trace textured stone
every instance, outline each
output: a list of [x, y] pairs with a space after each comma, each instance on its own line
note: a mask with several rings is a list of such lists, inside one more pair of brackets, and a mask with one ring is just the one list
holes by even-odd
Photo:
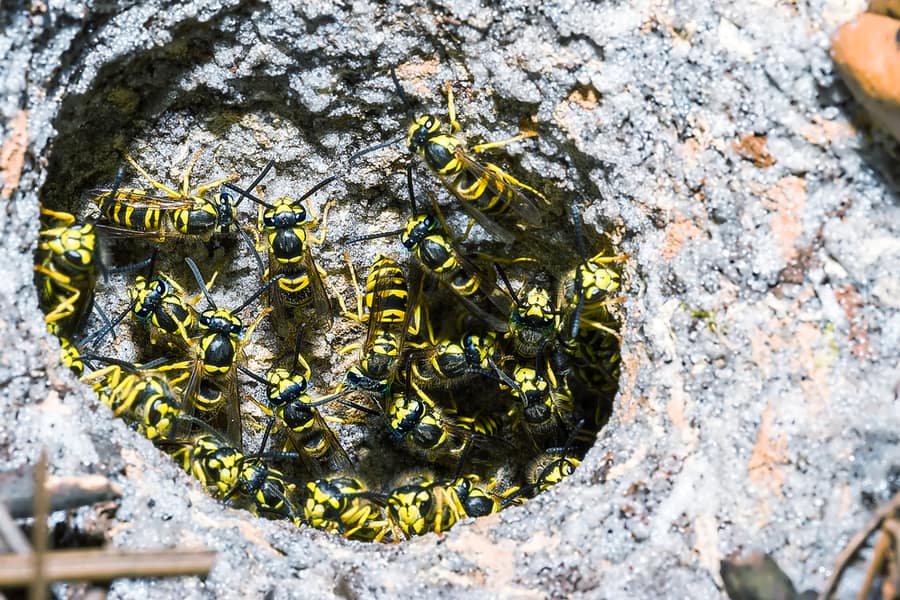
[[[718, 564], [731, 553], [755, 550], [770, 554], [798, 590], [821, 589], [842, 544], [871, 518], [872, 506], [894, 493], [891, 467], [900, 463], [900, 416], [895, 399], [900, 323], [893, 292], [898, 232], [896, 157], [852, 127], [853, 108], [828, 56], [834, 1], [723, 3], [690, 0], [671, 6], [632, 0], [616, 3], [431, 2], [186, 2], [109, 0], [4, 8], [0, 53], [0, 107], [7, 200], [0, 225], [0, 331], [4, 335], [0, 358], [0, 468], [21, 466], [48, 448], [53, 473], [107, 473], [125, 490], [108, 543], [125, 548], [208, 547], [220, 553], [210, 577], [114, 582], [110, 597], [535, 598], [716, 598], [724, 595]], [[628, 255], [622, 377], [615, 415], [571, 479], [521, 507], [394, 547], [367, 546], [222, 507], [159, 451], [111, 416], [57, 361], [57, 343], [46, 334], [34, 291], [32, 261], [38, 226], [37, 199], [79, 209], [88, 188], [110, 182], [117, 165], [116, 142], [138, 149], [153, 172], [172, 174], [199, 145], [213, 146], [222, 170], [256, 171], [274, 154], [282, 165], [267, 194], [307, 189], [354, 150], [398, 134], [409, 119], [386, 71], [393, 63], [419, 110], [444, 111], [440, 85], [456, 81], [462, 123], [474, 140], [514, 134], [523, 119], [541, 133], [533, 144], [509, 149], [515, 172], [535, 176], [556, 202], [579, 201], [591, 229], [609, 231]], [[402, 178], [389, 175], [406, 154], [387, 150], [337, 186], [329, 240], [345, 240], [365, 225], [380, 231], [406, 209]], [[322, 266], [332, 274], [345, 271], [342, 244], [322, 248]], [[865, 570], [858, 562], [849, 569], [836, 597], [852, 598]], [[379, 251], [397, 253], [396, 244], [384, 241], [350, 250], [357, 265]], [[764, 138], [773, 163], [755, 146], [748, 160], [739, 140]], [[319, 364], [326, 385], [341, 372], [338, 362]], [[262, 347], [253, 369], [270, 360]], [[114, 284], [97, 293], [120, 298]], [[202, 265], [223, 260], [221, 249]], [[256, 275], [242, 262], [246, 282]]]

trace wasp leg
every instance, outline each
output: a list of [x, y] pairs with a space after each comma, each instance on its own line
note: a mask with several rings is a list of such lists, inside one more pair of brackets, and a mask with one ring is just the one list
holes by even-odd
[[195, 153], [182, 175], [181, 183], [182, 191], [182, 197], [187, 198], [193, 196], [202, 196], [210, 189], [222, 186], [225, 182], [232, 182], [238, 179], [239, 175], [236, 173], [224, 178], [204, 184], [192, 191], [190, 188], [190, 178], [195, 165], [204, 150], [200, 149]]
[[164, 192], [171, 198], [181, 198], [185, 197], [184, 195], [174, 189], [167, 186], [157, 181], [127, 153], [125, 153], [124, 157], [127, 162], [151, 184], [151, 186]]
[[67, 226], [75, 222], [76, 218], [72, 214], [65, 212], [60, 212], [51, 210], [41, 206], [40, 209], [41, 214], [62, 222]]
[[460, 131], [461, 127], [456, 118], [456, 114], [452, 84], [449, 80], [445, 82], [445, 92], [447, 96], [448, 106], [448, 116], [451, 127], [454, 134]]
[[[476, 145], [471, 147], [471, 151], [478, 154], [490, 149], [499, 148], [521, 140], [537, 137], [538, 133], [532, 131], [530, 132], [525, 132], [509, 138], [492, 142], [488, 142]], [[535, 191], [528, 187], [517, 182], [515, 184], [531, 191]], [[515, 182], [515, 179], [507, 174], [508, 178]]]

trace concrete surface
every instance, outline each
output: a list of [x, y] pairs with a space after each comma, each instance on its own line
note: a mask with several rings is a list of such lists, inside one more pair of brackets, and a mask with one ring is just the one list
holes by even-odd
[[[110, 543], [128, 548], [211, 547], [221, 554], [210, 578], [115, 583], [112, 597], [397, 597], [723, 597], [718, 562], [730, 553], [768, 551], [800, 589], [821, 589], [839, 549], [893, 490], [887, 474], [899, 462], [897, 409], [900, 273], [897, 147], [887, 136], [854, 127], [858, 107], [835, 77], [827, 52], [828, 36], [863, 5], [831, 1], [738, 4], [622, 2], [502, 3], [490, 10], [478, 2], [294, 4], [276, 0], [264, 3], [87, 2], [17, 5], [3, 10], [0, 58], [4, 197], [0, 306], [2, 407], [0, 467], [32, 463], [44, 445], [57, 473], [110, 472], [126, 489]], [[539, 174], [555, 200], [578, 199], [589, 221], [615, 234], [629, 260], [623, 373], [615, 416], [572, 479], [519, 508], [394, 547], [356, 544], [221, 507], [153, 448], [124, 428], [56, 360], [55, 342], [45, 333], [32, 283], [32, 254], [38, 227], [37, 199], [73, 207], [115, 172], [115, 142], [138, 148], [161, 171], [201, 145], [218, 145], [217, 161], [257, 169], [274, 153], [293, 171], [279, 174], [280, 185], [306, 188], [346, 153], [395, 134], [408, 121], [384, 68], [391, 63], [421, 105], [444, 108], [438, 89], [446, 79], [457, 81], [461, 120], [474, 137], [492, 139], [515, 133], [521, 120], [532, 121], [541, 135], [536, 144], [511, 150], [518, 172]], [[335, 208], [334, 240], [366, 220], [372, 229], [404, 209], [399, 178], [383, 178], [391, 151], [329, 194], [360, 193], [359, 199]], [[863, 571], [848, 572], [838, 596], [849, 598]], [[326, 268], [340, 265], [340, 247], [322, 250]]]

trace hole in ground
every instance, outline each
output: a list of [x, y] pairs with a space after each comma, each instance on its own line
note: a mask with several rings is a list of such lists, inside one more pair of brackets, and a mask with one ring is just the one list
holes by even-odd
[[[45, 268], [36, 277], [50, 321], [88, 357], [85, 378], [112, 409], [196, 474], [214, 495], [261, 515], [334, 530], [349, 537], [387, 541], [447, 528], [461, 518], [489, 513], [523, 501], [569, 474], [610, 415], [618, 381], [618, 262], [606, 236], [591, 235], [579, 253], [577, 230], [563, 210], [547, 211], [542, 228], [519, 229], [513, 216], [495, 220], [516, 235], [514, 244], [502, 245], [476, 226], [469, 237], [450, 246], [457, 259], [473, 265], [488, 304], [475, 310], [449, 288], [466, 280], [464, 268], [439, 283], [393, 236], [354, 243], [354, 237], [402, 228], [411, 212], [403, 168], [408, 159], [402, 148], [387, 148], [349, 166], [345, 159], [352, 149], [396, 135], [355, 143], [346, 114], [373, 117], [372, 110], [327, 91], [334, 109], [315, 115], [281, 76], [234, 77], [215, 65], [214, 53], [186, 53], [174, 45], [107, 65], [91, 92], [65, 101], [56, 124], [59, 132], [42, 197], [45, 208], [75, 214], [75, 226], [46, 215], [37, 262]], [[270, 204], [282, 197], [296, 199], [325, 177], [340, 176], [308, 200], [320, 223], [265, 231], [265, 210], [243, 200], [235, 221], [256, 243], [246, 245], [236, 230], [216, 235], [178, 235], [179, 210], [238, 193], [216, 185], [200, 199], [167, 198], [119, 154], [125, 151], [154, 178], [178, 193], [187, 166], [195, 161], [189, 187], [234, 176], [239, 187], [247, 186], [271, 158], [276, 164], [254, 193]], [[217, 324], [212, 310], [242, 307], [278, 271], [302, 286], [307, 256], [287, 242], [305, 235], [331, 305], [266, 312], [278, 299], [268, 292], [235, 315], [241, 320], [233, 336], [188, 323], [164, 336], [153, 325], [177, 315], [178, 309], [160, 307], [143, 323], [129, 315], [131, 307], [145, 304], [138, 277], [166, 286], [192, 316]], [[428, 198], [433, 194], [453, 236], [461, 236], [468, 220], [459, 203], [416, 156], [413, 182], [418, 212], [432, 210]], [[94, 278], [73, 270], [78, 257], [56, 255], [54, 243], [73, 227], [96, 222], [97, 246], [90, 254], [107, 272]], [[354, 368], [376, 369], [347, 345], [384, 348], [390, 363], [386, 394], [348, 388], [346, 374]], [[379, 256], [396, 261], [396, 275], [386, 271], [375, 286], [376, 326], [349, 317], [357, 303], [350, 263], [363, 284]], [[133, 234], [146, 207], [160, 208], [161, 224], [155, 235]], [[495, 161], [543, 191], [539, 178], [499, 152]], [[210, 80], [143, 93], [164, 71], [166, 82], [196, 82], [188, 75], [202, 70]], [[123, 321], [99, 342], [89, 336], [106, 328], [97, 310], [87, 311], [88, 295], [108, 318]], [[378, 343], [380, 333], [403, 332], [408, 332], [401, 352]], [[215, 278], [207, 299], [183, 259], [191, 257], [205, 282]], [[424, 307], [420, 318], [403, 321], [404, 285], [407, 303]], [[541, 204], [540, 198], [521, 187], [513, 202]], [[315, 408], [306, 404], [346, 389], [346, 395]], [[299, 259], [299, 263], [279, 263], [273, 248]], [[98, 191], [121, 212], [98, 208]], [[296, 331], [308, 371], [296, 360]], [[120, 166], [124, 171], [115, 196], [109, 192]], [[438, 253], [421, 255], [439, 265], [449, 260]], [[122, 270], [155, 256], [152, 267]], [[530, 152], [527, 139], [512, 147], [516, 153]], [[498, 115], [497, 122], [515, 123], [518, 115]], [[233, 94], [214, 92], [224, 81]], [[474, 177], [501, 177], [470, 169]], [[265, 265], [262, 273], [253, 255], [258, 252]], [[435, 92], [433, 113], [443, 98]]]

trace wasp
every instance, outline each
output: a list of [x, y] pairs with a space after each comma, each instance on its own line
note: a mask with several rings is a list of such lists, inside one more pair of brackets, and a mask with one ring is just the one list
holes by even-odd
[[[140, 275], [136, 277], [134, 283], [128, 290], [132, 317], [135, 322], [150, 325], [151, 343], [157, 344], [162, 336], [170, 346], [182, 342], [196, 336], [198, 327], [196, 310], [192, 301], [186, 299], [184, 289], [175, 281], [164, 274], [160, 273], [151, 278]], [[206, 286], [211, 287], [216, 275]]]
[[515, 426], [523, 427], [536, 448], [540, 446], [538, 442], [553, 438], [559, 433], [570, 428], [574, 425], [575, 404], [574, 397], [564, 378], [557, 378], [552, 369], [540, 371], [532, 366], [516, 364], [511, 379], [498, 369], [501, 381], [501, 389], [509, 387], [515, 402], [508, 412]]
[[[240, 366], [241, 371], [267, 387], [266, 400], [268, 408], [288, 430], [289, 443], [304, 461], [308, 471], [316, 476], [322, 476], [324, 467], [337, 471], [352, 472], [353, 468], [349, 457], [316, 407], [339, 399], [347, 390], [316, 399], [309, 395], [308, 383], [311, 372], [308, 364], [300, 352], [302, 329], [297, 335], [291, 369], [275, 368], [264, 379]], [[268, 425], [263, 440], [267, 439], [274, 423], [274, 417]]]
[[[367, 277], [365, 291], [365, 304], [369, 311], [367, 332], [359, 363], [348, 370], [345, 379], [346, 385], [386, 398], [400, 362], [403, 348], [413, 314], [418, 311], [414, 294], [411, 298], [407, 285], [407, 278], [397, 263], [389, 257], [379, 254], [374, 261]], [[362, 301], [358, 301], [358, 320], [362, 321]], [[351, 277], [355, 279], [351, 266]], [[417, 331], [417, 323], [412, 330]], [[352, 346], [343, 349], [349, 350]]]
[[536, 486], [538, 492], [543, 492], [572, 474], [577, 467], [581, 464], [581, 460], [576, 457], [567, 456], [563, 453], [552, 449], [540, 455], [528, 468], [527, 483]]
[[[197, 319], [197, 336], [186, 341], [195, 355], [192, 361], [177, 363], [165, 366], [167, 370], [190, 370], [184, 394], [184, 412], [191, 417], [195, 409], [208, 413], [217, 412], [224, 403], [227, 425], [227, 440], [238, 448], [241, 448], [241, 424], [239, 398], [237, 388], [237, 365], [242, 354], [242, 348], [268, 311], [264, 311], [247, 327], [237, 315], [267, 290], [278, 279], [273, 279], [251, 295], [242, 305], [233, 310], [218, 307], [212, 298], [194, 261], [187, 257], [186, 261], [207, 301], [209, 308], [201, 312]], [[210, 379], [214, 385], [212, 394], [201, 394], [201, 384], [204, 379]], [[224, 393], [215, 393], [216, 388]]]
[[395, 532], [396, 527], [386, 514], [384, 507], [385, 503], [380, 495], [369, 491], [361, 481], [346, 475], [339, 475], [308, 482], [302, 494], [303, 506], [303, 521], [311, 527], [340, 534], [347, 538], [365, 541], [386, 541], [392, 538], [399, 542], [399, 534]]
[[331, 304], [323, 282], [324, 273], [315, 264], [310, 248], [312, 244], [321, 245], [325, 240], [327, 216], [330, 205], [326, 204], [323, 214], [319, 238], [311, 236], [308, 231], [317, 224], [317, 220], [310, 218], [309, 212], [302, 203], [338, 177], [330, 176], [317, 184], [297, 200], [284, 197], [276, 199], [273, 203], [266, 203], [251, 192], [275, 162], [270, 160], [264, 171], [246, 191], [230, 183], [226, 186], [259, 205], [258, 228], [265, 235], [266, 245], [257, 244], [253, 252], [266, 251], [268, 255], [268, 268], [264, 270], [263, 279], [267, 281], [276, 276], [280, 276], [278, 283], [270, 292], [270, 304], [273, 308], [273, 319], [280, 333], [286, 337], [296, 332], [296, 323], [299, 319], [298, 311], [305, 311], [303, 316], [321, 322], [331, 323]]
[[293, 498], [297, 485], [289, 481], [282, 472], [263, 464], [263, 453], [253, 456], [243, 454], [241, 450], [231, 445], [214, 430], [199, 423], [203, 430], [191, 438], [168, 449], [185, 471], [193, 475], [208, 489], [213, 491], [214, 496], [224, 501], [237, 497], [238, 503], [247, 507], [256, 515], [271, 518], [286, 518], [298, 523], [300, 513]]
[[[431, 115], [419, 116], [409, 127], [405, 138], [408, 149], [423, 158], [428, 167], [460, 202], [464, 210], [487, 231], [505, 243], [513, 241], [513, 234], [493, 221], [489, 216], [513, 214], [527, 227], [540, 227], [543, 222], [543, 215], [550, 202], [541, 192], [517, 179], [493, 163], [482, 162], [473, 155], [535, 136], [533, 132], [524, 133], [505, 140], [475, 145], [470, 150], [457, 134], [462, 130], [457, 120], [452, 85], [448, 81], [444, 89], [447, 97], [450, 132], [445, 132], [441, 118]], [[351, 157], [350, 162], [365, 154], [400, 140], [396, 139], [359, 151]], [[406, 98], [392, 69], [392, 77], [400, 98]]]
[[509, 317], [509, 324], [507, 337], [511, 338], [514, 352], [522, 358], [535, 358], [549, 344], [554, 343], [559, 326], [559, 313], [555, 308], [549, 292], [544, 287], [538, 286], [527, 288], [524, 299], [515, 298], [516, 304]]
[[492, 331], [484, 334], [463, 334], [458, 341], [450, 340], [436, 340], [431, 336], [430, 345], [422, 349], [414, 351], [411, 366], [411, 377], [422, 389], [456, 389], [468, 383], [477, 375], [491, 375], [491, 363], [501, 350], [496, 335]]
[[603, 250], [588, 259], [582, 229], [582, 221], [577, 204], [571, 206], [571, 216], [575, 232], [576, 244], [581, 261], [579, 265], [569, 271], [560, 279], [557, 294], [557, 306], [562, 307], [568, 318], [560, 324], [568, 329], [567, 336], [570, 340], [577, 338], [582, 322], [593, 328], [604, 331], [618, 338], [618, 333], [607, 324], [612, 320], [608, 307], [612, 303], [622, 302], [622, 298], [610, 298], [621, 287], [621, 276], [618, 270], [613, 268], [609, 264], [626, 260], [628, 255], [607, 255]]
[[[126, 289], [129, 300], [129, 306], [103, 329], [91, 335], [91, 339], [99, 340], [117, 325], [129, 313], [134, 321], [149, 328], [151, 344], [156, 344], [163, 340], [169, 347], [185, 349], [190, 339], [196, 337], [198, 329], [196, 303], [200, 297], [188, 298], [184, 289], [172, 278], [162, 273], [153, 274], [157, 255], [155, 250], [148, 262], [149, 268], [148, 274], [136, 276], [134, 283]], [[211, 289], [218, 273], [214, 273], [209, 282], [205, 283], [206, 289]]]
[[239, 204], [231, 193], [221, 190], [207, 198], [208, 191], [235, 179], [235, 175], [203, 184], [191, 190], [190, 175], [203, 150], [194, 154], [182, 175], [179, 189], [175, 189], [157, 181], [128, 154], [123, 155], [125, 159], [158, 193], [132, 188], [124, 188], [117, 186], [122, 174], [120, 169], [112, 190], [96, 190], [94, 199], [105, 223], [102, 227], [115, 235], [122, 237], [146, 237], [161, 243], [168, 239], [194, 239], [207, 242], [214, 236], [242, 230], [237, 226], [237, 208]]
[[396, 231], [362, 236], [350, 239], [351, 243], [399, 234], [402, 245], [415, 257], [426, 273], [440, 281], [443, 286], [455, 295], [470, 312], [495, 331], [506, 331], [505, 319], [512, 307], [512, 299], [497, 286], [495, 279], [485, 274], [459, 250], [445, 230], [442, 220], [435, 214], [417, 211], [413, 186], [412, 169], [410, 164], [406, 171], [408, 192], [413, 214], [406, 220], [404, 228]]
[[108, 365], [83, 377], [82, 381], [92, 385], [100, 400], [112, 410], [114, 416], [121, 418], [130, 424], [151, 441], [173, 438], [177, 424], [183, 416], [181, 400], [169, 380], [160, 373], [154, 371], [155, 364], [135, 365], [108, 357], [89, 356], [91, 360], [107, 363]]
[[384, 409], [390, 432], [395, 439], [399, 440], [410, 453], [420, 456], [431, 463], [453, 461], [460, 457], [471, 442], [472, 433], [461, 427], [420, 388], [411, 379], [408, 365], [406, 385], [402, 388], [396, 385], [386, 397]]
[[389, 514], [407, 538], [429, 532], [440, 533], [446, 531], [462, 518], [483, 516], [496, 512], [501, 509], [501, 499], [479, 484], [479, 478], [473, 475], [459, 476], [454, 479], [436, 480], [425, 474], [419, 474], [392, 490], [388, 498], [388, 506]]
[[47, 323], [48, 332], [57, 337], [60, 345], [60, 360], [62, 364], [70, 369], [79, 377], [83, 375], [85, 367], [85, 360], [78, 345], [74, 343], [67, 337], [60, 335], [58, 322]]
[[54, 211], [41, 207], [41, 214], [51, 221], [40, 231], [35, 267], [40, 302], [46, 313], [45, 321], [56, 328], [59, 335], [69, 336], [80, 326], [89, 312], [93, 303], [93, 292], [97, 276], [97, 262], [95, 254], [97, 247], [97, 238], [93, 223], [79, 223], [73, 215], [65, 212]]

